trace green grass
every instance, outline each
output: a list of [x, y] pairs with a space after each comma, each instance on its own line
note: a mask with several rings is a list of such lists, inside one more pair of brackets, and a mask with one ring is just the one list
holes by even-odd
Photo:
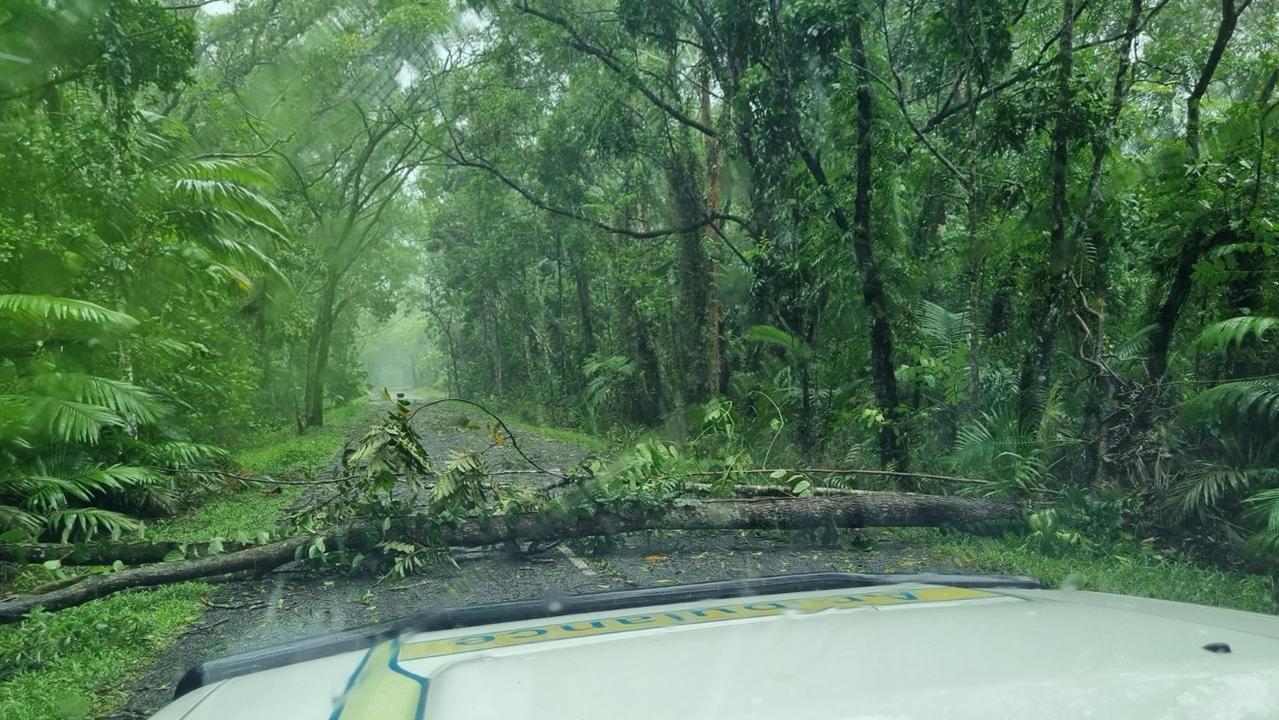
[[1019, 540], [977, 537], [960, 533], [919, 530], [896, 530], [890, 535], [900, 541], [923, 547], [936, 556], [957, 563], [965, 572], [1031, 575], [1054, 587], [1066, 585], [1080, 589], [1161, 599], [1274, 614], [1279, 614], [1273, 581], [1265, 576], [1224, 570], [1182, 560], [1165, 558], [1153, 551], [1135, 549], [1130, 554], [1112, 555], [1078, 551], [1058, 556], [1049, 556], [1021, 546]]
[[41, 614], [18, 625], [0, 627], [0, 717], [10, 720], [101, 717], [110, 713], [124, 700], [129, 687], [128, 679], [145, 668], [202, 611], [199, 597], [210, 589], [202, 583], [182, 583], [144, 592], [122, 593], [52, 614]]
[[[251, 538], [274, 530], [281, 513], [301, 494], [302, 487], [275, 486], [265, 488], [249, 487], [214, 497], [186, 515], [154, 524], [147, 533], [153, 538], [180, 541], [202, 541], [216, 537], [226, 539]], [[234, 463], [251, 475], [279, 476], [296, 475], [308, 476], [325, 468], [344, 441], [360, 426], [368, 420], [370, 409], [367, 401], [361, 400], [327, 411], [325, 426], [301, 435], [292, 430], [277, 431], [232, 451]]]
[[[9, 720], [106, 717], [126, 698], [133, 677], [148, 666], [201, 612], [200, 595], [209, 592], [208, 584], [184, 583], [154, 589], [121, 593], [55, 613], [37, 615], [16, 625], [0, 626], [0, 719]], [[294, 501], [302, 487], [247, 487], [213, 497], [186, 515], [153, 524], [147, 533], [151, 538], [188, 541], [256, 536], [274, 529], [281, 512]], [[350, 434], [370, 417], [369, 403], [361, 401], [330, 410], [324, 427], [300, 436], [288, 429], [266, 435], [231, 451], [236, 464], [252, 475], [308, 475], [324, 468]], [[32, 585], [56, 579], [49, 571], [38, 565], [19, 577], [13, 589], [29, 589]]]
[[269, 533], [273, 531], [282, 511], [291, 505], [302, 490], [298, 487], [280, 487], [272, 490], [248, 488], [213, 499], [186, 515], [166, 521], [157, 522], [149, 528], [147, 534], [149, 538], [185, 542], [205, 541], [215, 538], [230, 539], [253, 538], [264, 532]]
[[324, 468], [351, 432], [368, 419], [370, 414], [369, 403], [362, 399], [349, 404], [329, 409], [326, 414], [324, 427], [309, 430], [300, 436], [291, 427], [278, 430], [231, 450], [237, 464], [253, 474], [278, 475], [293, 472], [315, 472]]

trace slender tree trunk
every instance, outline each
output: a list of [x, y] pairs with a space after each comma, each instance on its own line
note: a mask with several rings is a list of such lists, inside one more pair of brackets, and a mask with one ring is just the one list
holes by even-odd
[[[570, 383], [570, 377], [568, 367], [568, 352], [566, 336], [564, 265], [563, 240], [561, 233], [557, 231], [555, 235], [556, 265], [556, 295], [555, 320], [550, 328], [553, 339], [557, 371], [561, 385], [567, 387]], [[576, 379], [579, 375], [573, 374], [572, 386], [577, 386]]]
[[579, 257], [573, 265], [574, 279], [578, 310], [579, 332], [581, 339], [582, 356], [579, 363], [597, 352], [597, 344], [594, 325], [590, 285], [590, 279], [584, 268], [583, 260]]
[[1073, 108], [1073, 93], [1071, 83], [1073, 65], [1074, 0], [1062, 0], [1062, 21], [1058, 37], [1060, 48], [1057, 61], [1057, 104], [1053, 129], [1050, 159], [1052, 224], [1047, 264], [1039, 279], [1038, 300], [1030, 314], [1033, 341], [1023, 360], [1019, 388], [1019, 411], [1024, 422], [1033, 423], [1042, 391], [1050, 382], [1051, 362], [1058, 328], [1067, 298], [1067, 284], [1075, 254], [1072, 239], [1067, 230], [1068, 212], [1069, 118]]
[[[708, 364], [710, 343], [709, 336], [709, 309], [711, 305], [712, 281], [709, 275], [710, 262], [705, 247], [702, 231], [695, 230], [681, 235], [679, 239], [677, 273], [680, 301], [677, 327], [683, 361], [681, 375], [683, 381], [681, 389], [684, 402], [695, 403], [705, 401], [711, 394], [710, 375]], [[703, 216], [702, 201], [693, 169], [693, 159], [685, 138], [671, 153], [668, 163], [668, 180], [677, 213], [682, 222], [692, 223]]]
[[[707, 272], [709, 283], [707, 298], [707, 358], [708, 388], [713, 395], [724, 391], [724, 382], [721, 352], [721, 312], [718, 279], [718, 265], [713, 248], [722, 229], [719, 221], [705, 225], [705, 235], [708, 249]], [[720, 153], [717, 140], [712, 136], [704, 136], [707, 187], [705, 207], [708, 212], [718, 212], [720, 205]], [[708, 61], [703, 57], [701, 66], [700, 103], [701, 122], [708, 127], [713, 125], [710, 98], [710, 77]]]
[[879, 450], [881, 461], [886, 467], [904, 470], [908, 467], [908, 453], [905, 440], [899, 434], [901, 418], [893, 357], [893, 341], [886, 296], [878, 265], [873, 255], [871, 219], [872, 157], [872, 125], [873, 103], [870, 74], [863, 40], [861, 18], [855, 13], [850, 28], [853, 63], [857, 69], [857, 139], [855, 165], [856, 183], [852, 224], [852, 243], [855, 256], [863, 272], [862, 294], [864, 303], [871, 317], [869, 334], [872, 378], [876, 400], [887, 420], [879, 430]]
[[495, 392], [498, 396], [502, 396], [504, 392], [502, 350], [500, 339], [499, 314], [499, 297], [489, 297], [488, 302], [488, 319], [490, 330], [490, 341], [492, 356], [492, 368]]
[[[1159, 382], [1167, 371], [1169, 349], [1177, 321], [1193, 286], [1193, 269], [1205, 247], [1205, 233], [1202, 228], [1196, 228], [1184, 243], [1178, 255], [1174, 277], [1156, 311], [1153, 331], [1150, 336], [1150, 352], [1146, 364], [1147, 377], [1152, 381]], [[1200, 106], [1222, 57], [1235, 31], [1239, 16], [1251, 1], [1246, 0], [1237, 7], [1236, 0], [1221, 0], [1221, 16], [1213, 45], [1197, 79], [1186, 100], [1186, 123], [1185, 140], [1191, 166], [1196, 165], [1200, 156]]]
[[981, 191], [980, 186], [978, 132], [978, 101], [973, 92], [973, 70], [969, 71], [966, 83], [969, 106], [969, 158], [970, 162], [966, 202], [969, 261], [968, 276], [968, 366], [969, 382], [968, 415], [974, 417], [982, 406], [982, 394], [980, 374], [981, 334], [980, 324], [984, 258], [984, 252], [979, 233]]
[[335, 322], [336, 300], [339, 278], [335, 273], [330, 272], [327, 276], [321, 294], [317, 319], [308, 345], [308, 363], [304, 396], [305, 425], [309, 427], [319, 427], [323, 425], [323, 409], [325, 378], [331, 348], [332, 334]]
[[[1081, 303], [1092, 303], [1079, 315], [1082, 325], [1081, 352], [1097, 369], [1086, 389], [1083, 423], [1089, 438], [1085, 450], [1084, 485], [1094, 485], [1101, 479], [1109, 442], [1110, 429], [1104, 421], [1106, 407], [1111, 400], [1111, 379], [1103, 375], [1100, 367], [1104, 362], [1104, 338], [1109, 286], [1108, 266], [1109, 258], [1109, 238], [1103, 230], [1092, 231], [1094, 255], [1092, 266], [1084, 278]], [[1130, 0], [1129, 12], [1122, 41], [1116, 49], [1116, 68], [1108, 112], [1103, 130], [1094, 137], [1092, 144], [1092, 163], [1084, 207], [1076, 226], [1076, 235], [1081, 236], [1089, 230], [1091, 218], [1100, 200], [1100, 180], [1113, 136], [1129, 87], [1133, 47], [1142, 16], [1143, 0]]]

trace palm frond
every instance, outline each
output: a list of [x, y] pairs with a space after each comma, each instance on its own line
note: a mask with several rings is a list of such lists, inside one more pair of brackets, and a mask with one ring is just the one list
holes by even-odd
[[1186, 402], [1182, 409], [1182, 418], [1192, 421], [1208, 419], [1220, 419], [1244, 422], [1255, 421], [1274, 422], [1279, 421], [1279, 380], [1268, 378], [1226, 382], [1203, 391]]
[[271, 257], [253, 244], [226, 237], [216, 235], [203, 238], [204, 244], [220, 256], [242, 263], [254, 264], [268, 271], [279, 279], [287, 281], [287, 279]]
[[38, 516], [16, 507], [10, 505], [0, 504], [0, 530], [8, 531], [14, 529], [23, 531], [34, 536], [42, 528], [42, 523]]
[[794, 336], [777, 327], [769, 325], [756, 325], [747, 329], [742, 338], [747, 340], [769, 344], [785, 349], [790, 354], [799, 358], [807, 357], [810, 353], [810, 349], [802, 339]]
[[1261, 534], [1279, 535], [1279, 488], [1269, 488], [1254, 493], [1243, 501], [1248, 508], [1245, 515], [1265, 526]]
[[1263, 482], [1272, 481], [1279, 476], [1279, 468], [1244, 468], [1205, 462], [1200, 462], [1190, 466], [1180, 480], [1167, 496], [1166, 509], [1175, 519], [1183, 519], [1205, 510], [1216, 507], [1227, 497], [1241, 493], [1250, 487]]
[[127, 382], [98, 376], [78, 373], [55, 372], [39, 375], [32, 379], [32, 387], [45, 396], [88, 405], [95, 405], [109, 410], [121, 417], [136, 423], [151, 423], [162, 417], [167, 411], [165, 405], [147, 390]]
[[138, 321], [128, 314], [108, 309], [90, 302], [69, 298], [46, 295], [14, 294], [0, 294], [0, 317], [39, 321], [77, 322], [96, 325], [105, 329], [124, 331], [130, 330], [138, 325]]
[[285, 235], [285, 223], [278, 209], [259, 190], [269, 185], [270, 177], [239, 158], [205, 158], [174, 163], [166, 168], [165, 174], [170, 184], [165, 194], [166, 204], [181, 213], [191, 213], [236, 226], [257, 229], [283, 240]]
[[967, 312], [952, 312], [937, 304], [926, 300], [920, 300], [914, 310], [914, 315], [920, 331], [933, 354], [939, 356], [949, 355], [967, 342], [970, 330]]
[[1222, 351], [1242, 344], [1250, 335], [1255, 336], [1258, 341], [1263, 340], [1266, 332], [1279, 327], [1279, 317], [1255, 316], [1239, 316], [1209, 324], [1201, 332], [1193, 345], [1198, 348], [1214, 351]]
[[161, 467], [188, 469], [198, 469], [228, 461], [230, 456], [226, 450], [212, 445], [179, 441], [170, 441], [150, 445], [147, 449], [147, 455], [151, 462]]
[[1114, 349], [1111, 354], [1115, 361], [1123, 362], [1135, 359], [1145, 354], [1148, 349], [1151, 334], [1158, 328], [1158, 324], [1151, 324], [1142, 328], [1119, 343]]
[[125, 419], [110, 409], [99, 405], [49, 397], [34, 398], [31, 404], [33, 426], [38, 430], [64, 442], [96, 444], [102, 429], [109, 426], [123, 427], [127, 424]]
[[67, 542], [74, 536], [89, 539], [102, 534], [107, 534], [114, 538], [125, 532], [133, 532], [142, 528], [141, 522], [118, 512], [92, 507], [67, 507], [50, 512], [46, 519], [48, 527], [59, 534], [61, 542]]

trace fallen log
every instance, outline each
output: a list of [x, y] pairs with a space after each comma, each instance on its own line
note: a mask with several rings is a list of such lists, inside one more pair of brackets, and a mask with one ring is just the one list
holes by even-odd
[[[486, 546], [514, 540], [537, 541], [608, 535], [652, 529], [681, 530], [750, 530], [883, 527], [914, 527], [968, 524], [1021, 517], [1018, 505], [982, 499], [920, 494], [853, 490], [837, 496], [802, 498], [766, 498], [692, 501], [659, 514], [599, 512], [583, 518], [560, 514], [531, 514], [471, 520], [452, 526], [439, 526], [420, 516], [402, 519], [394, 528], [398, 538], [425, 543], [442, 541], [451, 546]], [[71, 586], [36, 595], [17, 596], [0, 601], [0, 622], [15, 622], [39, 605], [50, 612], [70, 607], [125, 589], [152, 586], [248, 570], [264, 572], [293, 560], [296, 552], [311, 543], [318, 536], [301, 536], [218, 555], [133, 568], [89, 578]], [[343, 539], [353, 546], [370, 545], [380, 540], [369, 524], [363, 523], [322, 536], [329, 544]]]
[[0, 544], [0, 561], [30, 564], [37, 564], [56, 559], [63, 565], [111, 565], [117, 560], [127, 565], [161, 562], [170, 552], [179, 551], [192, 558], [222, 553], [236, 552], [258, 546], [259, 543], [224, 541], [216, 544], [208, 542], [140, 541], [120, 542], [98, 541], [85, 543], [66, 544], [56, 543], [28, 543]]
[[[735, 496], [745, 498], [764, 497], [785, 498], [798, 496], [790, 486], [765, 484], [736, 484], [729, 487]], [[832, 496], [856, 494], [862, 490], [819, 486], [813, 486], [807, 491], [814, 496]], [[701, 493], [713, 493], [722, 490], [711, 483], [686, 483], [683, 488]]]
[[87, 577], [82, 581], [41, 594], [20, 595], [0, 600], [0, 622], [15, 622], [39, 605], [50, 611], [68, 608], [126, 589], [161, 585], [249, 570], [263, 572], [271, 570], [294, 559], [294, 553], [314, 540], [312, 536], [301, 536], [229, 553], [176, 562], [155, 564]]

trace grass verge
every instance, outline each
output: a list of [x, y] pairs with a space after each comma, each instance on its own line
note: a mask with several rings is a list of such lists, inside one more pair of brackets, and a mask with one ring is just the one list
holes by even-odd
[[106, 716], [126, 698], [132, 676], [144, 669], [203, 610], [198, 597], [208, 592], [209, 586], [199, 583], [183, 583], [147, 591], [121, 593], [58, 613], [38, 614], [18, 625], [0, 627], [0, 716], [8, 720], [72, 719]]
[[1054, 556], [1045, 555], [1012, 539], [978, 537], [954, 531], [899, 530], [890, 532], [894, 539], [925, 548], [938, 558], [952, 561], [966, 572], [1030, 575], [1054, 587], [1068, 586], [1079, 589], [1146, 597], [1279, 615], [1274, 583], [1269, 577], [1224, 570], [1182, 560], [1166, 558], [1151, 550], [1138, 549], [1122, 554], [1103, 554], [1080, 551]]
[[252, 474], [276, 475], [294, 472], [316, 472], [323, 469], [355, 428], [368, 420], [370, 409], [368, 401], [361, 400], [331, 409], [327, 412], [324, 427], [310, 429], [305, 435], [299, 435], [290, 427], [271, 432], [232, 450], [236, 463]]
[[[17, 625], [0, 626], [0, 717], [5, 720], [98, 718], [110, 715], [128, 695], [132, 679], [178, 638], [185, 627], [201, 615], [200, 597], [211, 590], [206, 583], [184, 583], [153, 589], [120, 593], [55, 613], [39, 613]], [[213, 497], [186, 515], [152, 524], [148, 537], [181, 541], [250, 537], [273, 530], [281, 512], [293, 502], [301, 487], [245, 488]], [[330, 410], [326, 426], [300, 436], [288, 429], [270, 433], [231, 451], [237, 465], [253, 475], [311, 474], [324, 468], [348, 436], [369, 417], [368, 403], [361, 401]], [[14, 585], [23, 589], [56, 578], [37, 565]]]

